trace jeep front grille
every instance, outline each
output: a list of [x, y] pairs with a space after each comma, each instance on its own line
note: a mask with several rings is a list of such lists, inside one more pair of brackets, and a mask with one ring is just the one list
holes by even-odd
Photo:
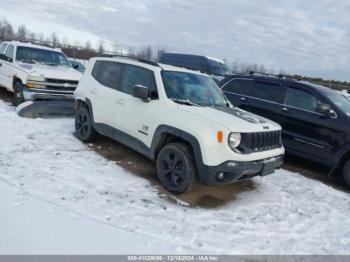
[[278, 148], [282, 146], [281, 135], [281, 131], [271, 131], [269, 132], [244, 133], [241, 134], [241, 142], [238, 148], [242, 153], [250, 153], [269, 150], [276, 148]]

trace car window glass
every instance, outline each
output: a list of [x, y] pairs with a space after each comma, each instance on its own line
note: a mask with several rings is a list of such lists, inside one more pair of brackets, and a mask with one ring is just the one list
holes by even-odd
[[252, 82], [252, 80], [248, 79], [234, 79], [224, 86], [223, 91], [226, 92], [230, 92], [244, 95], [248, 95], [250, 93]]
[[285, 88], [284, 88], [277, 84], [261, 82], [255, 82], [252, 86], [250, 95], [253, 97], [279, 103], [283, 103], [283, 101], [285, 93]]
[[6, 57], [13, 59], [14, 57], [14, 47], [13, 45], [9, 45], [7, 49], [6, 50], [6, 54], [5, 52]]
[[287, 88], [285, 99], [285, 104], [299, 109], [316, 112], [316, 109], [317, 105], [321, 103], [317, 98], [305, 91], [299, 89], [293, 88]]
[[121, 89], [121, 91], [129, 94], [132, 94], [134, 86], [137, 85], [141, 85], [149, 88], [151, 94], [153, 93], [152, 97], [154, 97], [156, 90], [153, 72], [147, 69], [146, 69], [139, 67], [130, 65], [126, 65], [125, 68], [123, 79], [123, 83]]
[[103, 62], [101, 61], [96, 61], [94, 65], [94, 67], [91, 74], [92, 74], [93, 78], [94, 77], [98, 82], [102, 71]]
[[0, 47], [0, 54], [4, 54], [5, 50], [7, 46], [6, 42], [5, 44], [4, 42]]
[[99, 75], [98, 80], [101, 84], [107, 87], [109, 87], [113, 89], [119, 89], [121, 80], [121, 76], [122, 66], [121, 64], [115, 62], [105, 61], [101, 61], [101, 65], [97, 65], [97, 71], [93, 72], [93, 75]]

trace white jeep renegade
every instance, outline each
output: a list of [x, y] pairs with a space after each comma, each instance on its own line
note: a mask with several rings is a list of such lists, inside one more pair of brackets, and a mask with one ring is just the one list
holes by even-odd
[[61, 99], [74, 101], [73, 93], [82, 74], [74, 69], [60, 49], [56, 49], [34, 44], [15, 41], [3, 42], [0, 46], [0, 86], [4, 87], [9, 91], [14, 93], [14, 104], [18, 104], [24, 101], [33, 100]]
[[85, 142], [93, 141], [99, 133], [123, 143], [156, 162], [157, 176], [162, 185], [168, 190], [175, 193], [181, 193], [193, 187], [197, 180], [210, 185], [218, 185], [237, 181], [258, 175], [262, 176], [273, 173], [283, 162], [284, 149], [281, 142], [281, 128], [278, 124], [234, 107], [229, 103], [216, 84], [209, 76], [199, 72], [139, 59], [106, 57], [91, 59], [75, 93], [76, 99], [76, 115], [75, 126], [77, 138]]

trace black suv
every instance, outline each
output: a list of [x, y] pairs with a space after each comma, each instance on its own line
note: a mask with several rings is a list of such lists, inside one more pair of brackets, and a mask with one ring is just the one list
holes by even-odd
[[275, 121], [281, 125], [283, 130], [282, 135], [283, 143], [287, 152], [294, 155], [318, 162], [330, 168], [330, 174], [337, 170], [342, 170], [344, 179], [348, 187], [350, 187], [350, 100], [346, 94], [318, 85], [307, 82], [288, 79], [282, 77], [268, 76], [253, 74], [247, 75], [232, 75], [227, 77], [219, 83], [220, 86], [231, 103], [245, 110], [258, 114]]

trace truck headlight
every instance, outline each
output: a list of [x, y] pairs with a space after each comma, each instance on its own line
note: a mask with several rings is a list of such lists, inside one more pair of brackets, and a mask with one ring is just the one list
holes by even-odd
[[40, 82], [41, 81], [45, 81], [45, 78], [41, 76], [34, 76], [30, 75], [27, 77], [27, 81], [36, 81]]
[[239, 133], [232, 133], [230, 135], [229, 134], [228, 143], [231, 149], [233, 150], [240, 144], [241, 140], [241, 134]]

